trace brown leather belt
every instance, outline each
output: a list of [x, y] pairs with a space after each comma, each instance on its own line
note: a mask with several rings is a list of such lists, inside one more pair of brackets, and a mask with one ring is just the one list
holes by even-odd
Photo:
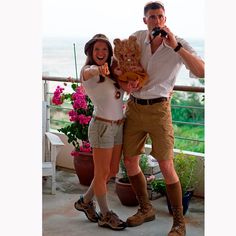
[[120, 125], [124, 123], [125, 119], [125, 118], [118, 120], [110, 120], [95, 116], [94, 115], [94, 120], [98, 120], [106, 122], [111, 124], [115, 124]]
[[130, 99], [136, 103], [142, 105], [151, 105], [157, 103], [164, 102], [162, 101], [166, 101], [169, 100], [165, 97], [161, 97], [152, 99], [142, 99], [136, 98], [131, 95], [130, 94]]

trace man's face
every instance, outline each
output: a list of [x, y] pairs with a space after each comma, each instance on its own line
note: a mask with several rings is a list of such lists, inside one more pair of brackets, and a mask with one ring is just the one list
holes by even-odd
[[164, 10], [160, 8], [161, 9], [149, 10], [146, 14], [146, 15], [143, 19], [144, 23], [147, 24], [147, 29], [151, 31], [152, 29], [156, 27], [160, 27], [160, 28], [164, 27], [166, 20], [165, 14]]

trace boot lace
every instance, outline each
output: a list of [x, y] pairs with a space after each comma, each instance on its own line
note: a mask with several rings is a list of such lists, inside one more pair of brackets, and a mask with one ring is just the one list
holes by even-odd
[[173, 218], [174, 220], [173, 225], [171, 229], [170, 233], [172, 232], [176, 232], [180, 235], [182, 235], [183, 231], [185, 231], [184, 219], [183, 218], [182, 208], [177, 208], [179, 209], [173, 209]]
[[104, 217], [102, 217], [102, 220], [110, 223], [111, 225], [116, 226], [117, 226], [123, 223], [124, 222], [120, 219], [119, 218], [117, 214], [112, 211], [109, 211], [109, 213], [108, 211]]

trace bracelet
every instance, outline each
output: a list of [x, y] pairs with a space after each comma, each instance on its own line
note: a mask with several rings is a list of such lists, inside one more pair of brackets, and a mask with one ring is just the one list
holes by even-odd
[[179, 41], [178, 44], [176, 47], [175, 49], [174, 47], [174, 51], [177, 52], [181, 49], [179, 48], [182, 48], [183, 47], [181, 43]]

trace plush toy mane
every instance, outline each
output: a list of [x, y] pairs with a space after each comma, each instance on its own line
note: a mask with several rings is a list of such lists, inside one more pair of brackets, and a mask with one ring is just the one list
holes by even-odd
[[140, 83], [141, 87], [145, 84], [148, 78], [147, 75], [142, 67], [140, 62], [141, 54], [140, 48], [137, 42], [137, 38], [135, 36], [131, 36], [127, 39], [121, 40], [118, 38], [114, 39], [113, 44], [114, 42], [115, 47], [114, 48], [114, 56], [118, 63], [118, 68], [122, 71], [122, 75], [120, 75], [118, 79], [123, 81], [136, 80], [138, 79]]

